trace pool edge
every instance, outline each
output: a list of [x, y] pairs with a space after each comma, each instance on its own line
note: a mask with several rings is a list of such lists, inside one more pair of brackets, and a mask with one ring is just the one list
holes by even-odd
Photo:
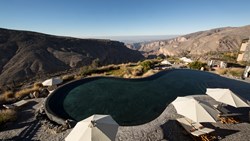
[[[78, 80], [74, 80], [64, 84], [57, 88], [56, 90], [49, 94], [49, 96], [45, 99], [44, 106], [45, 112], [48, 118], [52, 121], [56, 122], [58, 124], [63, 125], [67, 124], [67, 120], [73, 120], [71, 119], [65, 119], [60, 117], [50, 109], [49, 102], [50, 99], [54, 94], [55, 93], [61, 88], [69, 84], [75, 83], [75, 82], [84, 80], [88, 79], [99, 78], [104, 78], [102, 77], [109, 78], [122, 79], [135, 81], [138, 80], [148, 79], [156, 75], [158, 75], [162, 73], [166, 73], [166, 71], [171, 72], [175, 70], [184, 70], [182, 69], [168, 69], [170, 70], [166, 70], [160, 71], [152, 75], [146, 77], [138, 78], [124, 78], [113, 76], [96, 76], [86, 77]], [[161, 112], [160, 116], [162, 114]]]

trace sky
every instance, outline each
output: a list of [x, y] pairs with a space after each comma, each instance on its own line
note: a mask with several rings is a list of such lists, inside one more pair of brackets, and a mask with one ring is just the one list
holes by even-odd
[[65, 36], [81, 37], [102, 36], [126, 36], [149, 35], [180, 35], [219, 27], [234, 26], [242, 26], [250, 24], [250, 0], [0, 0], [0, 28], [35, 31], [50, 34]]

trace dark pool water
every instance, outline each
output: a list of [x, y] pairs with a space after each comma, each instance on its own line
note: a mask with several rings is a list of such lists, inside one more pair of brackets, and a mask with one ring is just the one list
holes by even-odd
[[221, 77], [212, 73], [183, 69], [181, 70], [174, 70], [164, 71], [150, 77], [143, 79], [126, 79], [102, 77], [97, 77], [80, 80], [70, 83], [56, 90], [49, 99], [49, 107], [54, 114], [65, 119], [71, 119], [79, 121], [88, 117], [94, 114], [109, 114], [121, 125], [136, 125], [146, 123], [156, 118], [161, 114], [168, 104], [174, 100], [177, 96], [181, 96], [199, 94], [204, 94], [207, 88], [215, 87], [229, 88], [236, 92], [240, 92], [243, 97], [249, 99], [250, 84]]

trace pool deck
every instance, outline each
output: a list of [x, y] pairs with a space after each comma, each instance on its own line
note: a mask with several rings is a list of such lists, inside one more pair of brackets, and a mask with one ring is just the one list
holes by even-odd
[[[154, 120], [148, 123], [142, 125], [134, 126], [120, 126], [117, 134], [116, 141], [157, 141], [161, 140], [162, 141], [166, 140], [173, 141], [181, 141], [183, 140], [188, 141], [193, 139], [189, 135], [185, 134], [184, 129], [176, 122], [176, 118], [182, 117], [177, 114], [175, 109], [172, 104], [169, 104], [160, 116]], [[59, 141], [63, 140], [69, 134], [72, 129], [69, 129], [61, 133], [57, 133], [43, 124], [43, 121], [36, 120], [33, 115], [34, 111], [43, 103], [43, 99], [33, 99], [33, 105], [32, 103], [25, 107], [20, 111], [20, 117], [17, 122], [10, 123], [4, 127], [0, 128], [0, 140], [28, 140]], [[216, 133], [220, 138], [221, 141], [233, 141], [237, 140], [246, 141], [250, 139], [250, 124], [248, 114], [241, 123], [235, 124], [223, 124], [218, 122], [205, 125], [207, 127], [215, 129]], [[203, 100], [213, 104], [214, 100], [206, 95], [199, 95], [194, 97], [199, 100]], [[249, 109], [245, 112], [249, 113]]]
[[[193, 139], [188, 135], [184, 133], [186, 132], [182, 128], [176, 121], [177, 118], [181, 117], [181, 116], [177, 114], [175, 109], [171, 103], [159, 117], [152, 121], [148, 123], [142, 125], [125, 127], [126, 126], [120, 126], [117, 135], [117, 141], [122, 141], [127, 140], [125, 141], [146, 140], [153, 140], [151, 141], [160, 140], [165, 140], [178, 141], [183, 140], [187, 141]], [[250, 115], [246, 115], [241, 123], [235, 124], [223, 124], [219, 122], [214, 123], [210, 123], [206, 126], [210, 128], [214, 129], [218, 137], [219, 135], [220, 140], [225, 141], [244, 140], [249, 140], [250, 138], [250, 128], [249, 117]], [[206, 101], [212, 104], [212, 103], [216, 102], [213, 99], [206, 95], [198, 95], [193, 97], [197, 98], [195, 99]], [[247, 114], [248, 112], [249, 114], [249, 108], [248, 110]]]

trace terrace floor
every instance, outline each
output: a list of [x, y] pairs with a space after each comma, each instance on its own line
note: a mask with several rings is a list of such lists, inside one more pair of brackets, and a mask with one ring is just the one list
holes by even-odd
[[[151, 141], [160, 140], [165, 140], [178, 141], [183, 140], [188, 141], [192, 139], [176, 121], [175, 119], [182, 116], [176, 114], [176, 111], [172, 104], [169, 104], [160, 116], [154, 120], [148, 123], [142, 125], [136, 126], [120, 126], [118, 130], [116, 141], [132, 141], [153, 140]], [[43, 124], [43, 121], [37, 120], [35, 119], [34, 114], [35, 110], [43, 103], [43, 99], [32, 99], [29, 104], [19, 111], [19, 119], [15, 122], [6, 124], [4, 127], [0, 127], [0, 140], [51, 140], [49, 141], [58, 140], [63, 140], [69, 133], [72, 130], [70, 129], [60, 133], [57, 133], [49, 128]], [[249, 110], [245, 108], [242, 112], [244, 112], [247, 114], [241, 118], [242, 123], [234, 124], [223, 124], [219, 122], [215, 123], [207, 123], [205, 126], [212, 128], [216, 130], [216, 134], [219, 136], [219, 140], [224, 141], [229, 141], [240, 140], [244, 141], [250, 139], [250, 135]], [[213, 104], [214, 100], [209, 97], [205, 95], [198, 95], [194, 97], [199, 100], [203, 100]]]

